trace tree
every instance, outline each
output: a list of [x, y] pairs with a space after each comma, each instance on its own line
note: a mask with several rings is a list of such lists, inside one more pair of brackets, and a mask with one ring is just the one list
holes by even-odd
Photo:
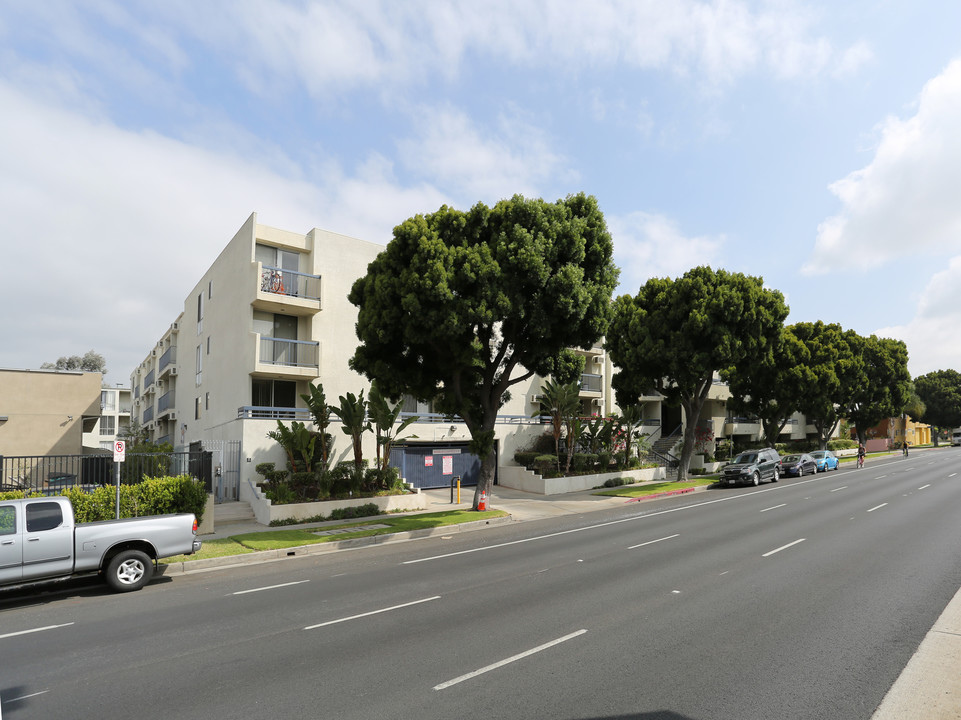
[[665, 396], [668, 404], [683, 407], [686, 421], [678, 474], [678, 480], [685, 480], [694, 446], [697, 421], [712, 385], [714, 372], [726, 373], [751, 358], [771, 352], [780, 334], [788, 309], [780, 292], [764, 288], [762, 279], [703, 266], [692, 269], [679, 279], [650, 279], [634, 297], [623, 295], [614, 302], [614, 315], [606, 342], [611, 359], [619, 370], [612, 380], [619, 406], [626, 407], [633, 404], [652, 387]]
[[315, 385], [311, 383], [309, 387], [310, 393], [301, 395], [308, 408], [318, 429], [318, 436], [320, 456], [323, 471], [328, 470], [333, 438], [327, 431], [332, 421], [331, 415], [336, 414], [333, 408], [327, 403], [325, 394], [322, 384]]
[[98, 372], [106, 376], [107, 372], [104, 357], [92, 349], [81, 357], [76, 355], [60, 357], [55, 363], [46, 362], [41, 365], [41, 369], [53, 369], [57, 370]]
[[368, 402], [364, 399], [364, 392], [362, 389], [358, 397], [349, 392], [344, 396], [339, 396], [339, 408], [330, 408], [340, 419], [342, 423], [342, 431], [351, 437], [354, 459], [355, 479], [359, 481], [362, 477], [363, 467], [363, 433], [372, 430], [371, 425], [367, 417]]
[[[558, 468], [560, 470], [560, 438], [564, 427], [569, 419], [577, 415], [580, 409], [580, 388], [579, 383], [573, 382], [562, 384], [549, 378], [542, 384], [540, 406], [533, 416], [547, 415], [550, 419]], [[569, 437], [568, 446], [572, 443]]]
[[732, 396], [728, 404], [729, 409], [737, 413], [757, 417], [760, 421], [766, 442], [772, 447], [777, 443], [780, 434], [791, 415], [796, 411], [800, 394], [799, 384], [804, 373], [802, 367], [809, 354], [789, 326], [782, 330], [775, 346], [768, 352], [757, 354], [725, 372], [724, 379], [728, 381]]
[[[925, 407], [924, 412], [919, 416], [911, 415], [917, 420], [931, 425], [939, 429], [961, 427], [961, 374], [952, 369], [934, 371], [918, 377], [914, 381], [915, 390]], [[933, 433], [935, 446], [938, 442], [938, 432]]]
[[[399, 402], [392, 408], [387, 399], [380, 391], [375, 380], [371, 385], [369, 396], [368, 408], [370, 415], [374, 422], [377, 446], [377, 467], [384, 471], [389, 467], [390, 455], [393, 444], [399, 439], [400, 434], [410, 425], [420, 419], [416, 416], [410, 416], [402, 420], [395, 432], [393, 428], [398, 421], [404, 403]], [[381, 450], [384, 454], [381, 460]]]
[[494, 430], [497, 414], [509, 389], [536, 374], [545, 377], [563, 370], [570, 348], [590, 348], [608, 329], [611, 296], [619, 274], [613, 263], [613, 243], [595, 199], [580, 193], [552, 203], [515, 196], [489, 207], [480, 202], [466, 212], [444, 206], [434, 213], [410, 218], [394, 228], [393, 239], [354, 284], [348, 298], [359, 309], [356, 330], [360, 342], [349, 366], [379, 383], [383, 392], [394, 398], [407, 394], [424, 401], [431, 400], [440, 411], [461, 418], [471, 435], [470, 449], [481, 461], [473, 506], [476, 510], [481, 494], [490, 492], [495, 469]]
[[814, 323], [797, 323], [791, 327], [791, 331], [804, 348], [799, 348], [794, 376], [799, 390], [797, 410], [804, 414], [808, 422], [814, 426], [818, 434], [819, 447], [823, 450], [842, 417], [837, 409], [849, 401], [854, 385], [858, 362], [852, 347], [852, 341], [856, 334], [850, 331], [845, 332], [839, 324], [828, 324], [818, 321]]
[[911, 387], [911, 377], [907, 367], [908, 355], [907, 347], [903, 341], [873, 336], [863, 337], [849, 332], [848, 339], [857, 361], [852, 366], [853, 373], [847, 378], [850, 391], [845, 402], [839, 402], [839, 411], [847, 416], [855, 425], [859, 441], [863, 443], [866, 439], [866, 430], [885, 419], [901, 415], [910, 397]]

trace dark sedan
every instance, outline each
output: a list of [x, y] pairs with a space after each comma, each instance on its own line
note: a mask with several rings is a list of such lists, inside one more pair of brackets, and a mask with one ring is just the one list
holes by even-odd
[[817, 474], [817, 462], [811, 455], [806, 454], [794, 454], [781, 457], [782, 473], [789, 476], [802, 476], [807, 473], [812, 474]]

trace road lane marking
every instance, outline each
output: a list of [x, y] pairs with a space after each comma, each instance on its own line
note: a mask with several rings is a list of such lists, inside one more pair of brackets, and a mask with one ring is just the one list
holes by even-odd
[[490, 671], [499, 668], [527, 657], [577, 637], [586, 633], [586, 628], [575, 632], [513, 656], [458, 677], [435, 686], [433, 690], [442, 690]]
[[869, 512], [869, 513], [881, 508], [882, 508], [888, 505], [888, 503], [883, 503], [868, 510], [866, 511]]
[[778, 505], [767, 508], [758, 512], [762, 513], [767, 512], [767, 511], [779, 508], [784, 507], [788, 504], [784, 503]]
[[930, 484], [926, 484], [926, 485], [919, 487], [918, 490], [922, 490], [927, 488], [931, 486]]
[[631, 522], [661, 515], [699, 508], [722, 502], [747, 498], [757, 494], [771, 492], [813, 482], [820, 479], [815, 476], [810, 479], [796, 482], [788, 486], [766, 488], [741, 494], [643, 514], [621, 519], [523, 539], [421, 558], [404, 561], [400, 564], [412, 564], [443, 559], [471, 553], [487, 551], [529, 542], [547, 539], [584, 531], [611, 526], [627, 522]]
[[626, 549], [634, 549], [645, 546], [660, 542], [666, 540], [674, 538], [679, 537], [679, 534], [675, 534], [673, 535], [639, 544], [638, 545], [630, 546]]
[[802, 538], [795, 541], [771, 551], [762, 555], [762, 557], [768, 557], [781, 551], [791, 547], [805, 541], [805, 538]]
[[836, 488], [830, 491], [831, 493], [839, 491], [845, 489], [847, 489], [847, 486], [841, 486], [843, 487]]
[[16, 636], [23, 635], [54, 629], [70, 626], [74, 624], [73, 622], [42, 627], [0, 635], [0, 639], [3, 639]]
[[877, 479], [882, 479], [887, 477], [887, 475], [883, 475], [879, 476], [877, 476], [873, 479], [879, 480]]
[[952, 473], [948, 475], [949, 478], [957, 475], [957, 473]]
[[427, 602], [440, 599], [440, 595], [418, 600], [389, 607], [360, 614], [338, 619], [317, 624], [305, 627], [304, 630], [310, 630], [335, 624], [370, 616]]
[[297, 585], [309, 582], [309, 580], [304, 580], [300, 581], [297, 581], [274, 585], [234, 592], [233, 595], [239, 595], [252, 593]]

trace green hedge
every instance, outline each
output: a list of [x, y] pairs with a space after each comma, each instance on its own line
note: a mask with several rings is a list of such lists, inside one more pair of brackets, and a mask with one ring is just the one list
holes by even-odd
[[[207, 493], [203, 483], [186, 475], [148, 478], [137, 484], [120, 486], [120, 518], [179, 513], [193, 513], [201, 522], [206, 507]], [[114, 519], [116, 515], [116, 486], [102, 486], [90, 492], [77, 488], [69, 488], [57, 494], [69, 498], [73, 506], [76, 522], [90, 522]], [[27, 497], [23, 491], [0, 493], [0, 499], [11, 499]]]

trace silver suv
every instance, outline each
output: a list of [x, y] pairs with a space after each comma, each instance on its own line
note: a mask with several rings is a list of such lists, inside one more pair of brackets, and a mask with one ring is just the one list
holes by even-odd
[[740, 453], [732, 462], [725, 466], [722, 476], [723, 483], [731, 485], [742, 484], [752, 484], [756, 486], [763, 480], [770, 480], [777, 483], [780, 475], [781, 463], [779, 454], [772, 447], [758, 450], [751, 450]]

